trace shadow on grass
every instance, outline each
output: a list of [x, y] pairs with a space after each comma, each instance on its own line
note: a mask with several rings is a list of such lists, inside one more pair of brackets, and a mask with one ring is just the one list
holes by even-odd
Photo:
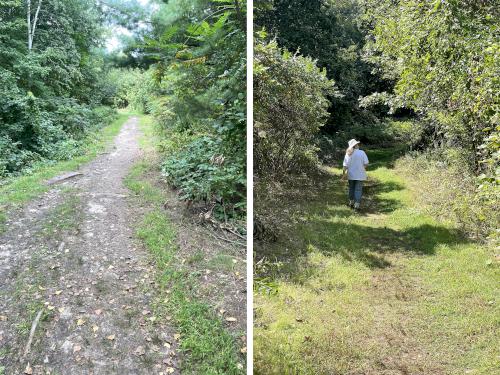
[[426, 224], [400, 231], [384, 227], [371, 227], [351, 223], [335, 222], [319, 218], [308, 222], [285, 240], [272, 244], [265, 249], [261, 249], [268, 259], [279, 260], [283, 265], [277, 270], [269, 269], [271, 274], [265, 275], [273, 278], [278, 277], [301, 283], [314, 274], [316, 266], [308, 264], [307, 251], [312, 248], [316, 251], [326, 256], [340, 255], [344, 260], [361, 262], [370, 268], [385, 268], [391, 266], [391, 262], [387, 259], [387, 255], [396, 253], [409, 255], [432, 256], [439, 245], [454, 245], [467, 242], [458, 232], [438, 225]]
[[341, 254], [345, 259], [361, 261], [370, 267], [384, 268], [391, 264], [383, 258], [384, 254], [390, 254], [394, 253], [424, 255], [433, 255], [437, 246], [444, 244], [450, 245], [462, 242], [458, 233], [445, 227], [426, 224], [406, 230], [400, 231], [385, 227], [372, 227], [349, 223], [322, 221], [311, 221], [303, 231], [304, 239], [310, 244], [326, 255]]
[[[275, 242], [256, 241], [256, 251], [257, 259], [265, 258], [272, 262], [282, 262], [278, 268], [269, 267], [266, 276], [273, 277], [282, 277], [299, 282], [314, 272], [314, 265], [308, 266], [307, 253], [310, 248], [327, 256], [339, 255], [348, 261], [361, 262], [371, 268], [383, 268], [392, 266], [386, 255], [398, 253], [411, 255], [432, 256], [440, 245], [451, 245], [467, 242], [459, 232], [437, 224], [424, 224], [401, 230], [380, 226], [360, 225], [349, 220], [355, 215], [380, 214], [387, 214], [404, 207], [401, 200], [387, 197], [387, 193], [404, 190], [404, 186], [394, 181], [384, 181], [372, 180], [366, 183], [362, 213], [356, 213], [347, 207], [347, 184], [340, 181], [338, 176], [325, 174], [320, 177], [307, 189], [296, 189], [301, 192], [288, 201], [282, 199], [273, 209], [281, 215], [291, 212], [290, 217], [291, 223], [277, 237]], [[384, 149], [374, 158], [380, 167], [387, 167], [395, 157]], [[372, 169], [378, 166], [372, 164]]]

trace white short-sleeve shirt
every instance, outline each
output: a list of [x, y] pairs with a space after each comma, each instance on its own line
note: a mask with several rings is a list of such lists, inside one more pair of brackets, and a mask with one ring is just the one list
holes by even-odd
[[351, 156], [346, 154], [344, 159], [343, 166], [347, 168], [347, 174], [348, 180], [359, 180], [363, 181], [367, 179], [367, 175], [366, 173], [365, 166], [369, 164], [368, 158], [365, 152], [359, 149], [355, 149]]

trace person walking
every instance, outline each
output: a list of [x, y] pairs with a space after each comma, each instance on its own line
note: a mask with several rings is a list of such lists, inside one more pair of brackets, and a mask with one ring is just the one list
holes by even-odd
[[366, 168], [369, 162], [368, 158], [365, 152], [359, 149], [360, 142], [352, 138], [348, 143], [349, 147], [347, 148], [343, 163], [343, 171], [342, 180], [345, 180], [346, 174], [349, 186], [348, 192], [349, 198], [349, 206], [354, 208], [355, 210], [359, 210], [362, 196], [363, 182], [367, 179]]

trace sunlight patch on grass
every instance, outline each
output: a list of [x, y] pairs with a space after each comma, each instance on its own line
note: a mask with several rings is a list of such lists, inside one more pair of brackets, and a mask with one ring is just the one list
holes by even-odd
[[302, 261], [315, 272], [300, 284], [281, 281], [277, 285], [278, 293], [272, 296], [256, 295], [256, 304], [257, 325], [254, 330], [256, 359], [255, 366], [257, 374], [311, 374], [342, 373], [348, 369], [350, 361], [365, 356], [355, 337], [363, 331], [367, 330], [370, 323], [368, 318], [371, 309], [364, 297], [364, 289], [368, 283], [365, 266], [359, 263], [350, 263], [338, 256], [332, 258], [314, 251]]
[[412, 259], [408, 264], [408, 272], [420, 277], [429, 293], [418, 307], [416, 319], [425, 320], [429, 325], [427, 332], [423, 332], [428, 346], [433, 347], [436, 353], [448, 352], [449, 357], [456, 358], [451, 368], [457, 372], [468, 368], [472, 374], [493, 374], [500, 364], [500, 350], [497, 344], [500, 333], [500, 293], [498, 287], [500, 280], [500, 265], [494, 261], [494, 252], [490, 249], [474, 244], [463, 244], [451, 246], [441, 246], [435, 257]]

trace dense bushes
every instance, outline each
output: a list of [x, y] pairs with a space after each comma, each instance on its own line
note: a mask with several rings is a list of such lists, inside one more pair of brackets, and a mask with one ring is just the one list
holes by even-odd
[[90, 133], [97, 130], [114, 119], [115, 111], [108, 107], [93, 107], [79, 104], [76, 100], [68, 98], [60, 98], [40, 99], [28, 94], [26, 98], [19, 97], [9, 100], [5, 96], [0, 101], [9, 110], [0, 114], [0, 120], [3, 126], [0, 130], [0, 177], [15, 173], [24, 172], [35, 162], [43, 160], [61, 160], [68, 159], [77, 155], [81, 152], [80, 146], [85, 142], [85, 137]]
[[[378, 66], [386, 78], [395, 82], [393, 90], [378, 95], [394, 111], [401, 108], [411, 110], [417, 115], [418, 127], [412, 134], [419, 140], [419, 146], [440, 157], [445, 164], [449, 179], [460, 186], [460, 173], [467, 176], [463, 192], [451, 187], [447, 197], [443, 197], [442, 203], [456, 213], [456, 218], [470, 232], [475, 226], [480, 233], [485, 228], [493, 229], [487, 211], [494, 209], [500, 195], [500, 124], [500, 81], [497, 76], [500, 66], [500, 46], [498, 40], [499, 19], [496, 1], [417, 0], [402, 2], [364, 0], [368, 22], [373, 25], [369, 42], [365, 47], [367, 59]], [[431, 164], [424, 164], [423, 175], [436, 173]], [[461, 172], [455, 171], [453, 166], [459, 162]], [[444, 206], [436, 201], [434, 205], [437, 209]], [[461, 155], [459, 159], [454, 158], [456, 154]]]
[[317, 151], [317, 134], [328, 118], [327, 109], [330, 103], [326, 95], [336, 95], [334, 82], [327, 78], [326, 71], [317, 67], [315, 61], [298, 53], [294, 54], [285, 49], [280, 49], [275, 41], [267, 42], [260, 40], [255, 44], [254, 71], [254, 169], [255, 235], [258, 239], [272, 239], [289, 221], [289, 216], [280, 211], [275, 211], [276, 204], [294, 188], [290, 186], [304, 172], [316, 172], [318, 164]]
[[246, 65], [245, 2], [228, 0], [224, 1], [195, 1], [190, 6], [176, 1], [163, 4], [152, 19], [153, 30], [143, 42], [146, 54], [159, 60], [142, 76], [141, 91], [138, 95], [139, 99], [148, 98], [142, 109], [154, 115], [160, 128], [161, 138], [160, 147], [164, 152], [163, 172], [170, 184], [177, 188], [182, 199], [203, 202], [221, 219], [244, 218], [246, 197]]
[[280, 49], [275, 41], [269, 43], [261, 42], [257, 43], [255, 49], [254, 74], [254, 168], [258, 179], [281, 179], [306, 170], [317, 162], [316, 153], [317, 149], [314, 142], [315, 137], [319, 130], [324, 124], [328, 115], [329, 102], [326, 96], [335, 94], [333, 82], [326, 77], [326, 71], [318, 68], [312, 59]]
[[479, 241], [491, 240], [498, 242], [500, 238], [498, 227], [500, 220], [500, 206], [498, 194], [493, 190], [478, 186], [476, 176], [462, 167], [467, 163], [466, 156], [461, 149], [450, 149], [440, 151], [428, 152], [418, 155], [409, 155], [397, 161], [396, 170], [403, 172], [415, 194], [416, 204], [435, 217], [456, 223], [465, 234]]
[[111, 104], [118, 108], [130, 108], [145, 113], [150, 113], [151, 109], [150, 104], [153, 100], [154, 84], [152, 77], [151, 78], [152, 70], [146, 71], [136, 68], [112, 68], [107, 74], [105, 79], [106, 83], [106, 92]]
[[[108, 107], [99, 107], [91, 108], [79, 105], [72, 100], [57, 100], [58, 106], [54, 107], [43, 101], [39, 101], [33, 98], [30, 103], [31, 107], [22, 114], [30, 117], [30, 122], [22, 122], [23, 117], [19, 118], [17, 122], [0, 130], [0, 177], [23, 172], [27, 172], [34, 163], [44, 160], [66, 160], [78, 155], [82, 152], [82, 147], [86, 141], [86, 137], [92, 132], [96, 131], [113, 120], [116, 114], [114, 110]], [[18, 110], [26, 109], [22, 107]]]
[[387, 84], [382, 80], [372, 64], [362, 59], [363, 50], [366, 34], [359, 21], [362, 11], [358, 0], [255, 0], [255, 19], [257, 31], [263, 28], [268, 32], [270, 38], [276, 38], [278, 45], [294, 52], [299, 51], [301, 55], [310, 57], [316, 60], [318, 67], [326, 69], [328, 78], [334, 80], [341, 95], [330, 96], [331, 106], [331, 112], [328, 120], [321, 132], [331, 135], [340, 130], [348, 129], [357, 124], [370, 125], [376, 117], [372, 113], [359, 107], [358, 98], [371, 93], [375, 90], [384, 89]]
[[[103, 60], [97, 50], [102, 32], [102, 22], [94, 0], [77, 1], [73, 0], [48, 0], [40, 3], [40, 9], [32, 42], [27, 44], [27, 2], [15, 1], [0, 1], [0, 177], [26, 170], [36, 161], [47, 159], [56, 160], [70, 158], [79, 152], [79, 146], [87, 134], [103, 125], [113, 117], [113, 112], [99, 107], [105, 102], [103, 89]], [[31, 22], [33, 27], [36, 6], [32, 4]]]
[[202, 136], [187, 144], [182, 150], [167, 157], [163, 167], [163, 172], [171, 184], [180, 188], [181, 192], [181, 198], [189, 200], [194, 199], [202, 199], [208, 202], [224, 203], [226, 209], [233, 210], [226, 213], [233, 217], [243, 208], [245, 179], [242, 169], [245, 163], [245, 155], [241, 153], [236, 155], [240, 159], [232, 158], [226, 161], [224, 153], [220, 152], [224, 149], [223, 141], [214, 137]]

